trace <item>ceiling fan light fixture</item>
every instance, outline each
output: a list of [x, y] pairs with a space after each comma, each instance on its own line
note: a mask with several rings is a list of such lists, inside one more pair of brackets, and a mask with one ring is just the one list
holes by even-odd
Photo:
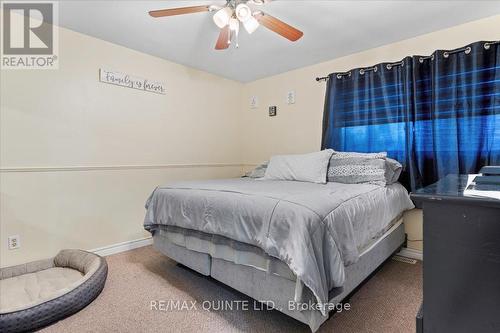
[[213, 17], [213, 20], [216, 25], [221, 29], [228, 25], [231, 19], [233, 12], [233, 10], [229, 7], [224, 7], [216, 12]]
[[232, 17], [229, 21], [229, 26], [230, 30], [236, 32], [236, 33], [239, 32], [239, 21], [237, 19], [233, 18]]
[[249, 19], [243, 22], [243, 25], [246, 31], [250, 34], [252, 34], [260, 25], [257, 19], [255, 19], [252, 15]]
[[245, 22], [252, 17], [252, 12], [250, 8], [250, 7], [245, 4], [241, 3], [236, 8], [235, 12], [236, 16], [241, 22]]
[[236, 42], [236, 48], [239, 48], [239, 43], [238, 39], [239, 34], [240, 22], [237, 18], [231, 18], [229, 22], [229, 28], [232, 36], [233, 34]]
[[214, 12], [212, 18], [214, 22], [220, 29], [218, 38], [215, 47], [216, 50], [223, 50], [228, 49], [229, 45], [234, 42], [238, 48], [238, 36], [241, 24], [250, 35], [261, 25], [270, 30], [293, 42], [299, 40], [304, 34], [303, 32], [273, 16], [266, 14], [259, 10], [253, 11], [253, 6], [268, 3], [273, 0], [226, 0], [226, 4], [223, 7], [218, 5], [203, 5], [164, 9], [149, 11], [149, 15], [155, 18], [165, 17], [204, 12]]

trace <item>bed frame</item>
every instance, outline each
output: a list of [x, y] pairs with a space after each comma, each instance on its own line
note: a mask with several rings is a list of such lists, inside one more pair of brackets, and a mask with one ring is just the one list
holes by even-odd
[[[318, 310], [309, 310], [301, 311], [289, 309], [288, 302], [294, 300], [296, 281], [294, 281], [247, 266], [236, 264], [222, 259], [212, 258], [209, 254], [196, 252], [174, 244], [158, 232], [153, 236], [154, 247], [162, 253], [179, 263], [188, 267], [204, 275], [209, 276], [246, 295], [260, 301], [272, 301], [276, 309], [295, 319], [308, 325], [314, 333], [328, 318], [321, 315]], [[346, 280], [343, 287], [333, 289], [329, 292], [330, 304], [336, 304], [341, 302], [348, 296], [384, 262], [402, 247], [405, 241], [404, 225], [400, 219], [374, 243], [361, 253], [359, 260], [354, 264], [346, 267]]]

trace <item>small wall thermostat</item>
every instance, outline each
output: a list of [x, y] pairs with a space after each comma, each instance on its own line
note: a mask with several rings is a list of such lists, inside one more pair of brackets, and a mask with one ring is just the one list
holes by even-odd
[[277, 106], [270, 106], [269, 109], [269, 116], [272, 117], [277, 115]]

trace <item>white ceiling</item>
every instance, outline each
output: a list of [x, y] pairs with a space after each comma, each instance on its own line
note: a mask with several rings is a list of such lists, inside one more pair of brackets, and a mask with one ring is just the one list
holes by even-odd
[[154, 19], [147, 14], [149, 10], [207, 4], [222, 4], [226, 1], [60, 1], [60, 25], [76, 31], [169, 60], [235, 80], [246, 82], [339, 57], [477, 19], [500, 13], [500, 1], [307, 1], [282, 0], [270, 2], [260, 9], [302, 30], [305, 36], [297, 42], [293, 43], [262, 27], [250, 36], [244, 30], [240, 34], [240, 48], [223, 51], [213, 50], [218, 34], [218, 29], [213, 22], [210, 13], [201, 13]]

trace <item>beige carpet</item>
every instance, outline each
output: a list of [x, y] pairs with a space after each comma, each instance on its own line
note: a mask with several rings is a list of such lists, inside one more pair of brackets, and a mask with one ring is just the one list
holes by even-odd
[[[107, 257], [109, 273], [105, 288], [99, 297], [90, 305], [78, 313], [43, 330], [43, 332], [288, 332], [310, 332], [307, 326], [276, 311], [241, 310], [208, 312], [201, 308], [202, 301], [241, 300], [250, 300], [247, 297], [211, 279], [177, 265], [171, 260], [157, 252], [151, 246]], [[415, 332], [415, 315], [421, 300], [421, 264], [412, 265], [390, 260], [350, 299], [351, 310], [336, 314], [321, 327], [319, 332], [379, 332], [390, 333]], [[155, 300], [164, 300], [197, 301], [198, 310], [172, 311], [161, 311], [151, 310], [151, 302]]]

